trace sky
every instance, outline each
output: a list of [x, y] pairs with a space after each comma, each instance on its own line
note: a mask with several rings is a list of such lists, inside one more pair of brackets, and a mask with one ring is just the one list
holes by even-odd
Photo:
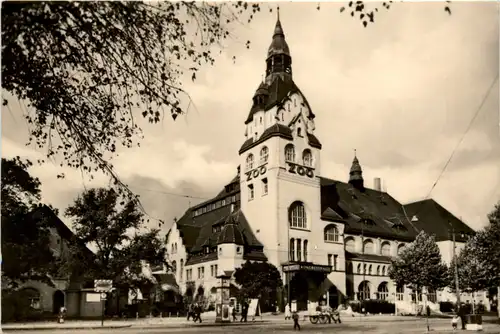
[[[380, 10], [375, 22], [366, 28], [346, 12], [340, 13], [341, 3], [322, 3], [319, 12], [316, 3], [280, 3], [280, 18], [291, 53], [294, 80], [307, 98], [316, 117], [316, 135], [323, 144], [321, 155], [321, 176], [347, 181], [354, 148], [363, 169], [365, 185], [373, 187], [373, 177], [381, 177], [385, 190], [402, 203], [417, 201], [430, 196], [476, 230], [487, 225], [486, 215], [500, 199], [500, 138], [498, 73], [499, 69], [499, 39], [498, 4], [492, 2], [452, 3], [452, 16], [444, 12], [444, 3], [395, 3], [389, 11]], [[167, 223], [161, 227], [167, 231], [175, 217], [179, 218], [188, 207], [210, 198], [234, 177], [239, 162], [238, 150], [244, 140], [244, 122], [251, 106], [251, 99], [264, 74], [266, 55], [276, 20], [275, 4], [267, 3], [250, 24], [237, 23], [231, 26], [232, 39], [226, 41], [214, 66], [203, 67], [194, 83], [187, 80], [184, 85], [194, 102], [187, 113], [174, 121], [168, 116], [159, 124], [141, 123], [145, 137], [140, 147], [124, 150], [113, 162], [120, 176], [139, 196], [148, 214]], [[63, 211], [87, 187], [107, 185], [106, 179], [100, 175], [92, 182], [78, 170], [62, 169], [56, 161], [32, 167], [30, 172], [41, 179], [43, 201]], [[3, 93], [10, 101], [10, 108], [2, 110], [2, 157], [20, 156], [33, 159], [43, 156], [44, 152], [26, 145], [28, 129], [21, 113], [26, 104]], [[456, 146], [453, 158], [439, 177]], [[158, 222], [152, 219], [149, 226], [158, 227]], [[56, 179], [59, 173], [65, 173], [65, 179]], [[250, 50], [244, 46], [247, 40], [251, 41]], [[60, 216], [70, 227], [72, 221]]]

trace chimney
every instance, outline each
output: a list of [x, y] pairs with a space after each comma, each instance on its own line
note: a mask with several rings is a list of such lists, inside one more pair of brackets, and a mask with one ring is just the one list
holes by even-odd
[[381, 179], [379, 177], [375, 177], [377, 178], [374, 178], [374, 190], [379, 191], [379, 192], [382, 191], [381, 186]]

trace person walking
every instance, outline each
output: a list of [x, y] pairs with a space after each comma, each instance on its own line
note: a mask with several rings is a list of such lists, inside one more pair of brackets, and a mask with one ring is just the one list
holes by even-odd
[[246, 300], [243, 302], [242, 309], [242, 315], [240, 321], [241, 322], [247, 322], [248, 308], [249, 306]]
[[291, 319], [291, 315], [290, 308], [289, 304], [286, 304], [285, 309], [285, 320], [287, 320]]
[[189, 321], [192, 316], [194, 319], [193, 310], [193, 305], [191, 304], [189, 304], [187, 310], [187, 321]]
[[236, 314], [236, 306], [233, 306], [232, 309], [231, 314], [232, 312], [232, 321], [235, 322], [237, 321]]
[[195, 307], [195, 317], [196, 315], [195, 321], [195, 323], [197, 319], [198, 320], [200, 324], [201, 323], [202, 323], [201, 315], [202, 311], [201, 305], [197, 303]]
[[297, 312], [298, 311], [294, 311], [292, 315], [293, 320], [294, 324], [294, 330], [297, 330], [297, 328], [300, 332], [301, 328], [299, 322], [299, 316]]
[[466, 311], [465, 306], [466, 305], [463, 304], [459, 305], [459, 307], [458, 314], [461, 320], [462, 328], [462, 330], [465, 330], [466, 328]]

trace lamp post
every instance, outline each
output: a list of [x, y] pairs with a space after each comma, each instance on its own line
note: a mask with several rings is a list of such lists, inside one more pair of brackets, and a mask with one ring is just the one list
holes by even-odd
[[456, 292], [457, 306], [460, 305], [460, 291], [459, 287], [458, 268], [456, 252], [456, 244], [455, 231], [453, 225], [452, 227], [452, 236], [453, 246], [453, 250], [452, 254], [454, 262], [454, 272], [455, 286]]

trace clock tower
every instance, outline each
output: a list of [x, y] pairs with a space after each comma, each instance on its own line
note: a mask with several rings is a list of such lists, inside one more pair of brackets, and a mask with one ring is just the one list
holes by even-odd
[[267, 53], [265, 78], [258, 87], [253, 97], [252, 106], [245, 122], [246, 129], [245, 134], [246, 139], [239, 152], [241, 171], [241, 208], [257, 238], [264, 246], [264, 250], [270, 262], [281, 270], [281, 264], [293, 260], [316, 262], [313, 240], [322, 240], [323, 229], [315, 226], [321, 224], [321, 214], [320, 181], [319, 177], [321, 144], [314, 134], [315, 128], [314, 115], [306, 98], [293, 81], [292, 72], [292, 59], [279, 16], [279, 11], [273, 35], [272, 41]]

